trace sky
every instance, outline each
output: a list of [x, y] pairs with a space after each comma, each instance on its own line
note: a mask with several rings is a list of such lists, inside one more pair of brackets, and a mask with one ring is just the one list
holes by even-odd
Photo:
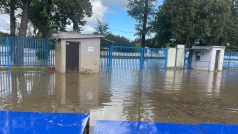
[[[92, 17], [84, 19], [87, 21], [87, 24], [81, 28], [83, 29], [82, 33], [86, 34], [90, 34], [94, 32], [95, 32], [95, 28], [98, 19], [104, 22], [109, 24], [109, 31], [114, 34], [117, 35], [123, 36], [131, 40], [133, 40], [136, 38], [135, 35], [136, 32], [135, 27], [136, 22], [135, 21], [132, 17], [128, 16], [127, 11], [127, 0], [91, 0], [91, 1], [93, 8], [93, 13]], [[9, 32], [10, 27], [9, 16], [10, 15], [4, 14], [0, 14], [0, 31], [5, 32]], [[72, 25], [67, 26], [67, 30], [72, 30]], [[158, 4], [162, 4], [161, 0], [159, 0]]]

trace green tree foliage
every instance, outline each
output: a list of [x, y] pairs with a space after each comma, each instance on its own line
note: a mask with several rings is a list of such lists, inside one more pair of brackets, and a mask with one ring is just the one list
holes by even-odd
[[84, 25], [87, 22], [83, 19], [86, 17], [91, 17], [92, 13], [92, 6], [89, 0], [33, 0], [33, 3], [31, 9], [31, 14], [30, 19], [34, 26], [44, 38], [50, 35], [50, 32], [59, 31], [66, 31], [66, 26], [72, 24], [73, 26], [73, 31], [77, 32], [81, 32], [80, 26]]
[[96, 32], [93, 34], [100, 34], [98, 35], [108, 36], [106, 35], [110, 34], [109, 29], [109, 24], [103, 22], [99, 20], [97, 20]]
[[149, 24], [151, 19], [152, 19], [154, 11], [154, 7], [155, 7], [156, 0], [128, 0], [128, 14], [136, 20], [137, 22], [136, 26], [137, 34], [141, 40], [141, 46], [145, 48], [146, 36], [149, 32], [151, 28], [151, 26]]
[[130, 40], [122, 36], [118, 36], [111, 33], [107, 35], [106, 38], [116, 43], [115, 44], [115, 45], [122, 46], [132, 46], [133, 45], [130, 41]]
[[162, 6], [160, 6], [156, 15], [155, 20], [153, 23], [153, 29], [156, 34], [156, 39], [160, 41], [161, 45], [170, 42], [171, 39], [175, 38], [177, 43], [186, 44], [187, 47], [189, 47], [198, 41], [203, 45], [216, 45], [224, 43], [225, 37], [225, 29], [226, 25], [229, 20], [231, 12], [231, 0], [173, 0], [165, 0]]
[[235, 51], [233, 50], [238, 51], [238, 0], [232, 0], [232, 4], [231, 9], [232, 13], [228, 22], [225, 30], [226, 32], [226, 39], [227, 43], [229, 43], [227, 47], [228, 50]]
[[[109, 24], [103, 22], [99, 20], [98, 21], [96, 27], [95, 26], [96, 32], [93, 34], [97, 34], [105, 36], [106, 38], [107, 39], [114, 42], [115, 44], [113, 45], [124, 46], [129, 46], [127, 45], [131, 46], [133, 44], [128, 40], [130, 39], [125, 38], [125, 37], [112, 34], [109, 30]], [[103, 44], [101, 45], [105, 45], [107, 44]]]
[[5, 13], [10, 15], [10, 36], [15, 36], [16, 32], [16, 16], [19, 16], [15, 14], [16, 9], [19, 8], [20, 8], [21, 4], [21, 1], [19, 0], [0, 0], [0, 13]]
[[0, 37], [8, 36], [10, 34], [5, 33], [0, 31]]

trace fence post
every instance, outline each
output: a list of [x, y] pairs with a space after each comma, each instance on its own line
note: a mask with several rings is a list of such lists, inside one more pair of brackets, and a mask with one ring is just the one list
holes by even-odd
[[145, 48], [140, 48], [140, 55], [141, 53], [140, 58], [140, 68], [143, 69], [144, 61], [144, 52]]
[[9, 37], [7, 37], [6, 40], [7, 54], [7, 60], [8, 72], [10, 72], [10, 67], [11, 69], [10, 64], [10, 55], [11, 57], [10, 52], [10, 48], [9, 41]]
[[167, 69], [168, 57], [168, 48], [165, 48], [164, 53], [165, 51], [165, 62], [164, 69]]
[[49, 41], [47, 38], [45, 41], [45, 47], [44, 56], [47, 56], [45, 57], [44, 58], [44, 64], [46, 68], [48, 65], [49, 54], [48, 56], [49, 52]]
[[190, 50], [188, 60], [188, 68], [191, 69], [192, 67], [192, 60], [193, 52], [194, 51]]
[[114, 46], [110, 45], [109, 50], [109, 65], [107, 66], [112, 67], [112, 55], [113, 47]]
[[229, 56], [228, 63], [228, 70], [230, 67], [230, 61], [232, 53], [233, 52], [229, 52]]

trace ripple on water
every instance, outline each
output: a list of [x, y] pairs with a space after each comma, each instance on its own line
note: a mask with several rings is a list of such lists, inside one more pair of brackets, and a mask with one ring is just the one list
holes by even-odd
[[104, 71], [99, 74], [82, 75], [74, 74], [69, 74], [65, 75], [59, 74], [49, 74], [37, 72], [26, 72], [19, 74], [13, 71], [9, 77], [5, 72], [0, 72], [0, 109], [5, 110], [30, 111], [62, 112], [77, 113], [82, 113], [86, 112], [91, 114], [92, 124], [99, 119], [106, 119], [140, 121], [155, 121], [166, 122], [189, 123], [205, 122], [206, 123], [238, 123], [238, 81], [238, 71], [225, 71], [216, 73], [204, 71], [184, 70], [179, 70], [175, 71], [171, 70], [164, 71], [158, 70], [130, 71], [123, 70], [109, 71]]

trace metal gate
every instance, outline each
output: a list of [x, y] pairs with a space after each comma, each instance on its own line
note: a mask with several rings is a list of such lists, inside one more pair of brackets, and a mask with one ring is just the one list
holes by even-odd
[[105, 69], [105, 64], [109, 67], [113, 69], [124, 69], [129, 70], [148, 69], [163, 69], [167, 68], [167, 59], [168, 49], [166, 48], [144, 48], [138, 47], [120, 46], [107, 46], [109, 47], [105, 47], [101, 53], [102, 64], [101, 67]]
[[42, 67], [54, 66], [55, 64], [55, 51], [53, 42], [46, 39], [39, 39], [27, 38], [7, 37], [1, 37], [0, 40], [0, 67], [6, 67], [10, 68], [12, 66], [35, 67], [33, 66]]
[[224, 57], [224, 63], [223, 68], [226, 69], [238, 69], [238, 52], [225, 52]]

